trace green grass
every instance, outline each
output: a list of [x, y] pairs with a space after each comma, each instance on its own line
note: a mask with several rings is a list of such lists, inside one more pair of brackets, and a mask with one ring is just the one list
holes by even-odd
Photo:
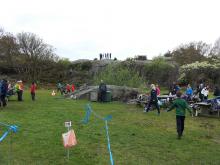
[[[49, 90], [37, 91], [37, 100], [33, 103], [28, 92], [25, 93], [23, 102], [17, 102], [15, 96], [5, 109], [0, 109], [0, 122], [15, 124], [19, 126], [19, 132], [15, 134], [10, 134], [4, 141], [0, 143], [0, 164], [30, 165], [35, 164], [44, 165], [51, 164], [56, 165], [65, 164], [88, 165], [105, 165], [110, 164], [105, 132], [104, 122], [92, 117], [88, 125], [79, 124], [85, 114], [84, 108], [88, 101], [82, 100], [59, 99], [59, 96], [52, 97]], [[187, 116], [186, 121], [184, 135], [181, 140], [176, 140], [175, 111], [167, 112], [162, 111], [160, 116], [157, 116], [155, 110], [146, 114], [142, 112], [142, 108], [117, 102], [103, 104], [99, 103], [91, 103], [93, 110], [103, 116], [110, 114], [114, 117], [109, 123], [109, 130], [111, 143], [111, 147], [116, 165], [125, 165], [166, 164], [170, 165], [183, 164], [191, 164], [195, 165], [200, 164], [220, 164], [220, 122], [218, 118], [194, 117]], [[63, 146], [61, 136], [66, 130], [63, 123], [70, 120], [72, 121], [78, 142], [77, 146], [70, 149], [70, 160], [68, 161], [66, 155], [66, 151]], [[209, 130], [202, 124], [207, 122], [214, 126]], [[0, 136], [5, 127], [0, 126]], [[12, 147], [10, 150], [10, 139], [12, 139]], [[9, 162], [9, 154], [11, 158]]]

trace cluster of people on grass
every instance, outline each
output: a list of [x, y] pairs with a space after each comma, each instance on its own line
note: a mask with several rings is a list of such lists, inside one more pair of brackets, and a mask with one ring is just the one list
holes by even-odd
[[59, 82], [57, 85], [57, 92], [60, 92], [62, 94], [60, 95], [71, 93], [72, 91], [72, 94], [75, 90], [75, 85], [72, 83], [71, 85], [67, 83], [68, 84], [63, 84]]
[[[194, 101], [192, 100], [197, 99], [199, 101], [204, 101], [208, 100], [209, 95], [210, 91], [209, 93], [210, 88], [209, 85], [205, 85], [204, 83], [200, 83], [194, 91], [190, 84], [188, 84], [185, 92], [182, 97], [188, 101]], [[181, 89], [178, 84], [174, 82], [170, 88], [170, 90], [169, 95], [173, 95], [175, 96], [177, 92], [181, 90]], [[220, 96], [220, 91], [218, 87], [216, 86], [214, 90], [214, 91], [213, 95], [216, 96]]]
[[[184, 128], [185, 114], [187, 109], [190, 113], [191, 114], [192, 112], [192, 110], [189, 106], [185, 99], [182, 98], [182, 92], [181, 94], [180, 89], [177, 85], [173, 84], [173, 87], [171, 91], [172, 93], [173, 91], [172, 95], [176, 94], [176, 99], [175, 99], [170, 107], [164, 111], [168, 112], [174, 109], [175, 107], [176, 111], [176, 123], [177, 127], [178, 139], [182, 139], [181, 138], [183, 134]], [[148, 112], [151, 106], [155, 106], [157, 110], [157, 114], [160, 115], [160, 107], [158, 103], [158, 97], [160, 94], [158, 85], [151, 84], [150, 87], [151, 87], [150, 96], [149, 102], [145, 105], [144, 110], [144, 112]], [[189, 88], [188, 91], [190, 91]]]
[[[193, 89], [189, 83], [184, 94], [182, 94], [181, 89], [178, 84], [174, 83], [173, 83], [170, 89], [169, 95], [175, 96], [175, 98], [172, 102], [171, 106], [167, 109], [164, 111], [168, 112], [172, 110], [172, 109], [176, 109], [176, 123], [177, 127], [178, 139], [182, 139], [181, 138], [183, 134], [184, 128], [185, 114], [187, 109], [191, 115], [192, 113], [192, 108], [188, 105], [188, 101], [192, 100], [193, 95], [199, 95], [200, 102], [201, 101], [205, 101], [208, 99], [209, 93], [209, 86], [202, 83], [200, 83], [194, 93]], [[158, 85], [151, 84], [150, 86], [151, 88], [149, 100], [147, 104], [145, 104], [144, 111], [144, 112], [148, 112], [152, 106], [156, 106], [155, 107], [157, 110], [157, 114], [160, 115], [160, 108], [159, 104], [158, 97], [160, 94], [160, 90], [158, 86]], [[218, 87], [216, 86], [214, 90], [214, 96], [220, 96], [220, 91]]]
[[[24, 85], [22, 81], [22, 80], [17, 81], [13, 86], [10, 82], [10, 81], [5, 80], [7, 79], [4, 79], [0, 80], [0, 106], [6, 107], [5, 106], [7, 105], [7, 101], [10, 96], [17, 94], [17, 100], [19, 101], [23, 101], [23, 97]], [[33, 101], [35, 100], [35, 96], [36, 86], [35, 82], [32, 82], [32, 83], [30, 87], [30, 91], [31, 97]]]

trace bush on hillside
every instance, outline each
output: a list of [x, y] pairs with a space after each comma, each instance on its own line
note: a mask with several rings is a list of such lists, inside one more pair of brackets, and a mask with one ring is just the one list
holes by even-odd
[[138, 73], [131, 68], [126, 67], [119, 64], [109, 64], [103, 71], [97, 74], [94, 78], [94, 83], [99, 84], [101, 80], [104, 80], [105, 83], [111, 85], [127, 86], [132, 87], [140, 87], [144, 82], [144, 80], [138, 74]]

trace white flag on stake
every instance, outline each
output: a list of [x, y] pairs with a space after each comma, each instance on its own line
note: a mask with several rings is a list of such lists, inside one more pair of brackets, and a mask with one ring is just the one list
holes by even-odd
[[76, 137], [73, 129], [69, 130], [67, 133], [63, 133], [62, 136], [63, 140], [63, 144], [65, 148], [69, 148], [76, 145], [77, 143]]

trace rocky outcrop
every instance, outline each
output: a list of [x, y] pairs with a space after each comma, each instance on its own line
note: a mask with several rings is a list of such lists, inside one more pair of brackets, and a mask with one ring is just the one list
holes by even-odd
[[[127, 102], [128, 100], [137, 98], [137, 96], [139, 93], [138, 89], [136, 88], [131, 88], [124, 86], [107, 85], [107, 90], [111, 92], [111, 96], [113, 101], [120, 101]], [[91, 93], [93, 92], [97, 92], [98, 94], [98, 86], [84, 86], [79, 89], [80, 90], [73, 92], [75, 93], [68, 94], [67, 97], [69, 97], [73, 99], [90, 99]]]

